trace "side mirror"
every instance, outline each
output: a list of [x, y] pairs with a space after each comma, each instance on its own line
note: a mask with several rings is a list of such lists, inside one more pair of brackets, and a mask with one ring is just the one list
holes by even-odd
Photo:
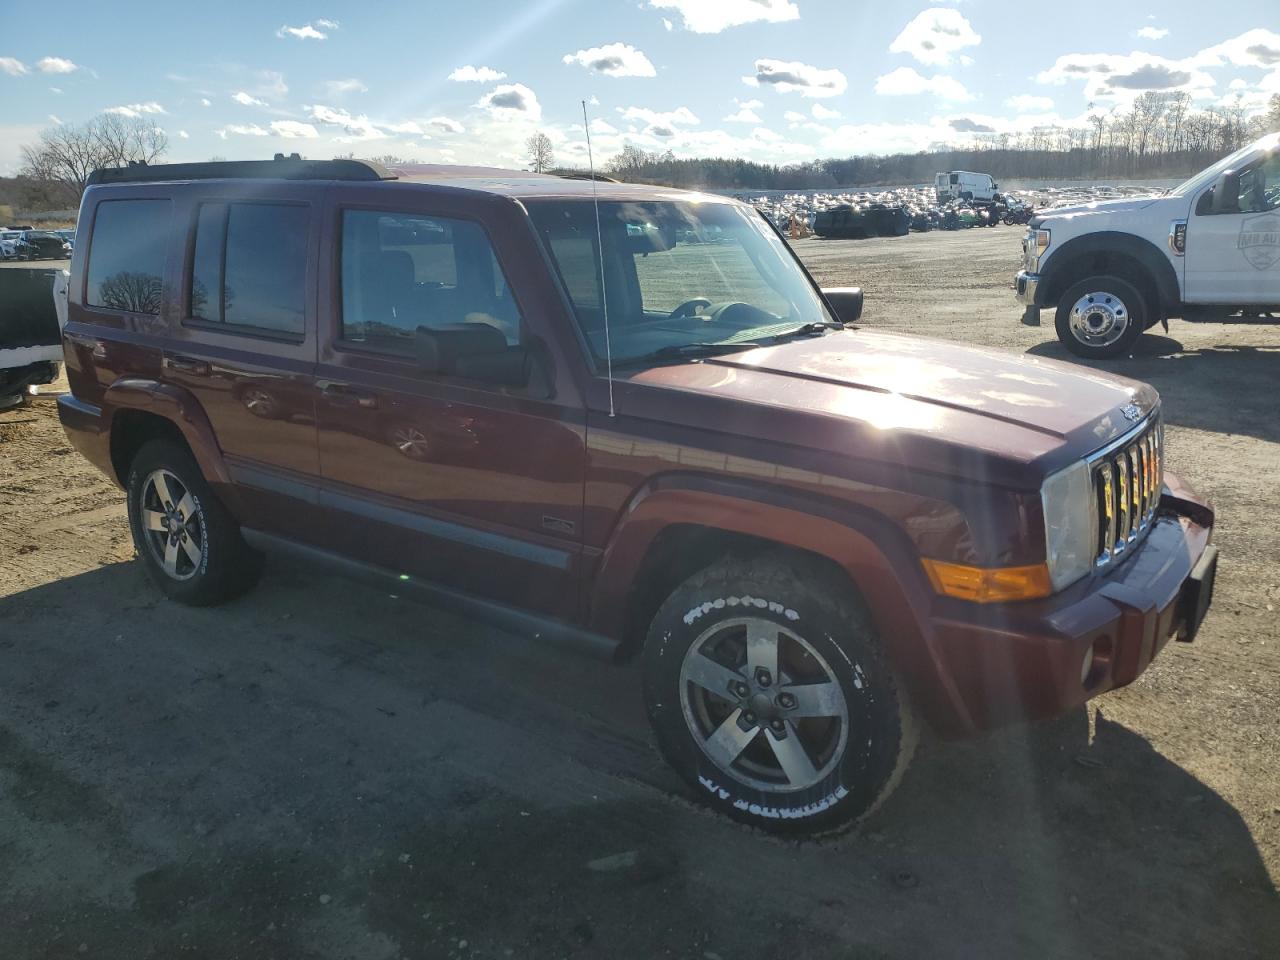
[[864, 299], [862, 290], [858, 287], [847, 287], [843, 288], [828, 288], [821, 291], [829, 306], [838, 320], [846, 324], [854, 324], [859, 320], [862, 312]]
[[499, 386], [526, 387], [531, 379], [532, 356], [526, 347], [512, 346], [497, 354], [482, 354], [458, 358], [454, 371], [457, 376]]
[[1211, 211], [1214, 215], [1235, 213], [1239, 212], [1239, 174], [1228, 170], [1217, 179], [1212, 190]]

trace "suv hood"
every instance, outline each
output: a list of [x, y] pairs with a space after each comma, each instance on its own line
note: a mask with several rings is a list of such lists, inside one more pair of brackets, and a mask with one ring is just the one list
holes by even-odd
[[[792, 445], [812, 446], [954, 475], [982, 470], [978, 479], [990, 482], [997, 460], [1010, 467], [1019, 484], [1043, 476], [1121, 436], [1158, 404], [1158, 393], [1148, 385], [1067, 363], [901, 334], [862, 329], [797, 340], [697, 362], [648, 369], [633, 376], [631, 382], [697, 392], [751, 405], [728, 419], [718, 410], [716, 425]], [[687, 412], [690, 425], [706, 425], [708, 412]]]

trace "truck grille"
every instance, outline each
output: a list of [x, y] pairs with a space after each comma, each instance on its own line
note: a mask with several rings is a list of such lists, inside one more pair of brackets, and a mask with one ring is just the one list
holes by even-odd
[[1146, 422], [1119, 442], [1097, 454], [1090, 460], [1092, 475], [1097, 536], [1095, 557], [1097, 567], [1104, 567], [1118, 560], [1141, 540], [1154, 522], [1163, 486], [1163, 427], [1158, 414], [1153, 414]]

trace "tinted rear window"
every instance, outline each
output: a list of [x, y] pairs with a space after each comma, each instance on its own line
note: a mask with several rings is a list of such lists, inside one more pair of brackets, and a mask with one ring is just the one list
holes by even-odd
[[104, 201], [98, 205], [94, 221], [88, 269], [87, 303], [92, 306], [143, 314], [158, 315], [160, 311], [165, 255], [169, 233], [171, 201], [162, 199]]
[[297, 205], [244, 203], [202, 205], [198, 215], [196, 239], [192, 262], [192, 284], [189, 294], [190, 314], [194, 319], [298, 337], [304, 333], [306, 254], [309, 208]]

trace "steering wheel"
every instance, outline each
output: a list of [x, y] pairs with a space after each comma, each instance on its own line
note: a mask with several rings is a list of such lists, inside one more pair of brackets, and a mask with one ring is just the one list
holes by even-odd
[[710, 306], [712, 301], [704, 297], [697, 297], [684, 302], [676, 307], [669, 315], [669, 319], [678, 319], [693, 316], [698, 308], [704, 308]]

